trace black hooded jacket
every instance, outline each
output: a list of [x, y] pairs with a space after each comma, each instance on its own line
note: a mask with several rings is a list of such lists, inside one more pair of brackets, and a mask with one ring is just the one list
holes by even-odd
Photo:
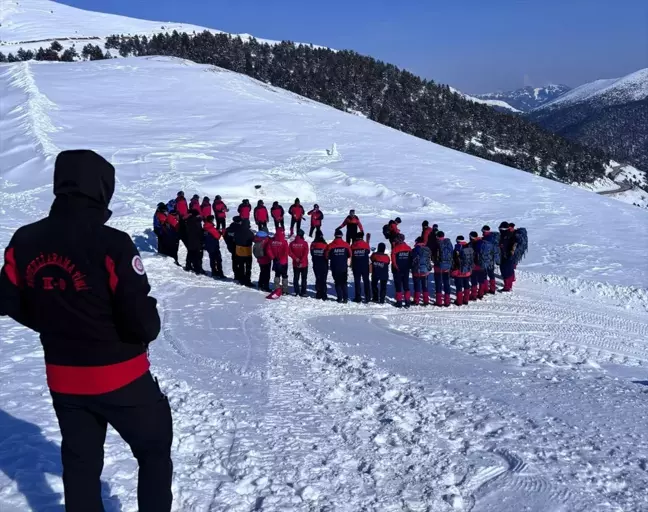
[[56, 197], [48, 217], [17, 230], [5, 252], [5, 262], [0, 274], [0, 315], [6, 315], [39, 333], [45, 354], [48, 382], [53, 392], [91, 395], [104, 393], [123, 387], [148, 371], [147, 345], [159, 335], [160, 323], [155, 300], [148, 296], [150, 288], [140, 256], [129, 235], [104, 225], [111, 215], [108, 206], [114, 191], [115, 179], [113, 166], [96, 153], [89, 151], [64, 151], [56, 160], [54, 178], [54, 193]]

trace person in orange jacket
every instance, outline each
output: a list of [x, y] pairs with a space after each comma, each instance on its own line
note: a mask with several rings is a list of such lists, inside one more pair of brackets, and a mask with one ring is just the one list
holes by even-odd
[[290, 238], [294, 235], [295, 226], [298, 231], [301, 229], [301, 223], [303, 218], [305, 214], [305, 210], [301, 204], [299, 198], [296, 198], [294, 204], [290, 206], [288, 212], [291, 217]]
[[354, 302], [358, 303], [362, 302], [362, 284], [364, 284], [364, 302], [367, 303], [371, 301], [371, 289], [369, 277], [370, 269], [370, 258], [371, 250], [369, 245], [364, 239], [364, 233], [358, 233], [355, 241], [351, 247], [352, 258], [351, 263], [354, 280], [355, 295], [354, 296]]
[[289, 244], [289, 254], [293, 262], [293, 268], [294, 276], [293, 283], [295, 295], [302, 297], [307, 297], [307, 291], [308, 260], [309, 250], [309, 244], [304, 238], [305, 234], [303, 230], [298, 229], [296, 238]]
[[346, 243], [351, 244], [355, 239], [356, 235], [360, 232], [365, 232], [359, 218], [356, 214], [354, 209], [352, 209], [341, 225], [336, 229], [340, 230], [345, 227], [347, 228], [346, 237]]
[[330, 263], [331, 272], [334, 280], [338, 303], [348, 303], [348, 271], [349, 261], [351, 257], [351, 247], [342, 239], [343, 235], [341, 229], [336, 229], [335, 234], [335, 239], [329, 245], [327, 249], [327, 258]]
[[279, 296], [288, 293], [288, 268], [289, 246], [285, 238], [285, 232], [283, 228], [278, 228], [267, 247], [268, 249], [267, 254], [273, 262], [273, 269], [275, 273], [274, 284], [274, 290]]
[[313, 237], [313, 233], [319, 230], [321, 230], [323, 218], [324, 218], [324, 214], [322, 213], [318, 204], [315, 204], [313, 209], [306, 214], [311, 217], [311, 225], [309, 235], [311, 237]]

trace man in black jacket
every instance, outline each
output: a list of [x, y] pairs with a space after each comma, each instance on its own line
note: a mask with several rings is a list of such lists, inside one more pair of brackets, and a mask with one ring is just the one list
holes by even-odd
[[104, 225], [111, 215], [108, 206], [114, 191], [114, 167], [92, 151], [65, 151], [57, 157], [54, 175], [55, 200], [48, 217], [16, 231], [5, 251], [5, 262], [0, 274], [0, 313], [39, 333], [44, 350], [47, 378], [62, 436], [63, 479], [67, 512], [103, 512], [100, 477], [103, 467], [103, 446], [109, 423], [130, 446], [139, 464], [138, 502], [140, 511], [170, 511], [172, 501], [171, 485], [172, 467], [171, 457], [172, 423], [169, 403], [150, 374], [147, 348], [160, 332], [160, 320], [139, 253], [128, 235]]
[[202, 262], [203, 258], [204, 232], [199, 212], [193, 208], [189, 213], [189, 217], [186, 221], [186, 241], [187, 253], [185, 270], [194, 272], [200, 275], [204, 274]]
[[235, 242], [236, 235], [241, 226], [241, 216], [234, 216], [232, 222], [225, 232], [225, 240], [228, 251], [231, 255], [232, 263], [232, 268], [235, 280], [241, 282], [241, 265], [236, 253], [236, 240]]
[[254, 239], [254, 234], [251, 230], [249, 220], [243, 219], [234, 236], [235, 248], [235, 255], [238, 263], [239, 275], [237, 279], [239, 283], [245, 286], [251, 286], [252, 251]]

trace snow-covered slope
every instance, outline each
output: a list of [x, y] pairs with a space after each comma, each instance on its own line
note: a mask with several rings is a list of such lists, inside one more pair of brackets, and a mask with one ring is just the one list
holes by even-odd
[[[636, 511], [648, 509], [648, 434], [645, 428], [645, 386], [648, 357], [648, 269], [645, 264], [648, 212], [597, 195], [459, 153], [222, 70], [175, 59], [152, 57], [68, 64], [30, 62], [0, 66], [0, 169], [1, 247], [5, 246], [15, 228], [46, 214], [50, 204], [53, 157], [62, 149], [85, 147], [97, 150], [116, 165], [118, 181], [111, 224], [130, 233], [142, 252], [164, 324], [161, 335], [151, 348], [152, 367], [170, 398], [174, 416], [175, 507], [176, 511], [247, 510], [417, 510], [491, 512], [548, 511]], [[324, 211], [327, 238], [352, 206], [377, 242], [385, 220], [400, 215], [408, 241], [414, 240], [423, 219], [438, 223], [452, 237], [507, 218], [529, 229], [531, 251], [519, 268], [515, 294], [493, 296], [465, 308], [396, 310], [389, 306], [346, 305], [286, 297], [277, 302], [231, 283], [191, 276], [155, 254], [151, 223], [154, 205], [179, 191], [222, 196], [233, 206], [243, 198], [319, 203]], [[60, 439], [46, 387], [38, 336], [0, 318], [0, 511], [9, 512], [55, 508], [61, 501]], [[136, 511], [136, 468], [127, 446], [110, 431], [103, 477], [106, 509]]]
[[527, 112], [553, 100], [571, 90], [570, 86], [551, 84], [543, 87], [533, 87], [529, 86], [512, 91], [481, 94], [475, 96], [483, 100], [496, 100], [503, 101], [521, 111]]
[[[6, 54], [14, 52], [20, 48], [35, 49], [41, 46], [47, 47], [49, 41], [58, 40], [66, 47], [65, 40], [76, 42], [99, 39], [103, 40], [110, 35], [145, 35], [149, 36], [163, 32], [172, 32], [176, 30], [181, 33], [201, 32], [207, 30], [216, 33], [221, 33], [221, 31], [194, 25], [182, 23], [143, 20], [122, 16], [84, 10], [49, 0], [0, 0], [0, 50]], [[244, 40], [250, 38], [250, 34], [237, 34]], [[274, 43], [277, 41], [257, 39], [261, 42]]]
[[522, 111], [515, 108], [509, 104], [505, 101], [498, 99], [484, 99], [473, 96], [471, 96], [451, 87], [450, 88], [451, 90], [466, 99], [473, 102], [488, 105], [502, 110], [509, 111], [515, 113], [519, 113]]
[[603, 79], [582, 85], [566, 93], [554, 100], [539, 107], [539, 110], [561, 108], [585, 102], [592, 102], [599, 105], [612, 106], [641, 100], [648, 97], [648, 67], [621, 78], [613, 79]]

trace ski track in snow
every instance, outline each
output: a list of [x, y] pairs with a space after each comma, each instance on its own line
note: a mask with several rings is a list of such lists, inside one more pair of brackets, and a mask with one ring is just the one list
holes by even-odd
[[[628, 276], [640, 248], [618, 261], [628, 251], [613, 239], [598, 247], [592, 234], [623, 221], [644, 236], [643, 212], [567, 187], [439, 148], [230, 73], [169, 59], [150, 58], [64, 67], [37, 65], [0, 66], [0, 86], [7, 91], [0, 127], [10, 137], [0, 143], [0, 211], [4, 214], [0, 242], [4, 247], [15, 228], [44, 214], [49, 206], [52, 154], [89, 141], [118, 168], [112, 225], [131, 234], [143, 255], [164, 326], [150, 349], [153, 368], [170, 400], [174, 417], [174, 511], [335, 510], [510, 512], [514, 511], [648, 511], [648, 435], [645, 431], [646, 369], [648, 362], [648, 296], [645, 267]], [[189, 275], [154, 253], [151, 206], [179, 190], [223, 195], [233, 208], [242, 197], [317, 202], [325, 209], [327, 228], [339, 222], [349, 208], [360, 205], [363, 222], [378, 240], [385, 218], [403, 214], [409, 239], [423, 218], [438, 221], [453, 233], [510, 215], [532, 229], [532, 252], [520, 267], [515, 292], [461, 307], [397, 310], [390, 306], [325, 303], [288, 297], [267, 302], [262, 294], [233, 284]], [[42, 355], [37, 336], [3, 318], [0, 328], [0, 511], [61, 510], [62, 492], [58, 428], [45, 383]], [[136, 510], [136, 465], [126, 445], [111, 431], [106, 444], [104, 496], [108, 512]], [[175, 79], [190, 86], [181, 111], [163, 111], [158, 102], [170, 97]], [[110, 94], [132, 80], [117, 100], [97, 95], [92, 85], [96, 80]], [[337, 140], [341, 152], [329, 155], [324, 148]], [[484, 205], [481, 211], [463, 210], [470, 201]], [[286, 111], [300, 116], [297, 131]], [[211, 118], [204, 104], [187, 98], [210, 100]], [[80, 83], [71, 100], [68, 84]], [[396, 165], [388, 162], [392, 154], [402, 155]], [[573, 231], [590, 221], [582, 236]], [[107, 108], [123, 100], [124, 110]], [[225, 270], [232, 268], [224, 250]]]

